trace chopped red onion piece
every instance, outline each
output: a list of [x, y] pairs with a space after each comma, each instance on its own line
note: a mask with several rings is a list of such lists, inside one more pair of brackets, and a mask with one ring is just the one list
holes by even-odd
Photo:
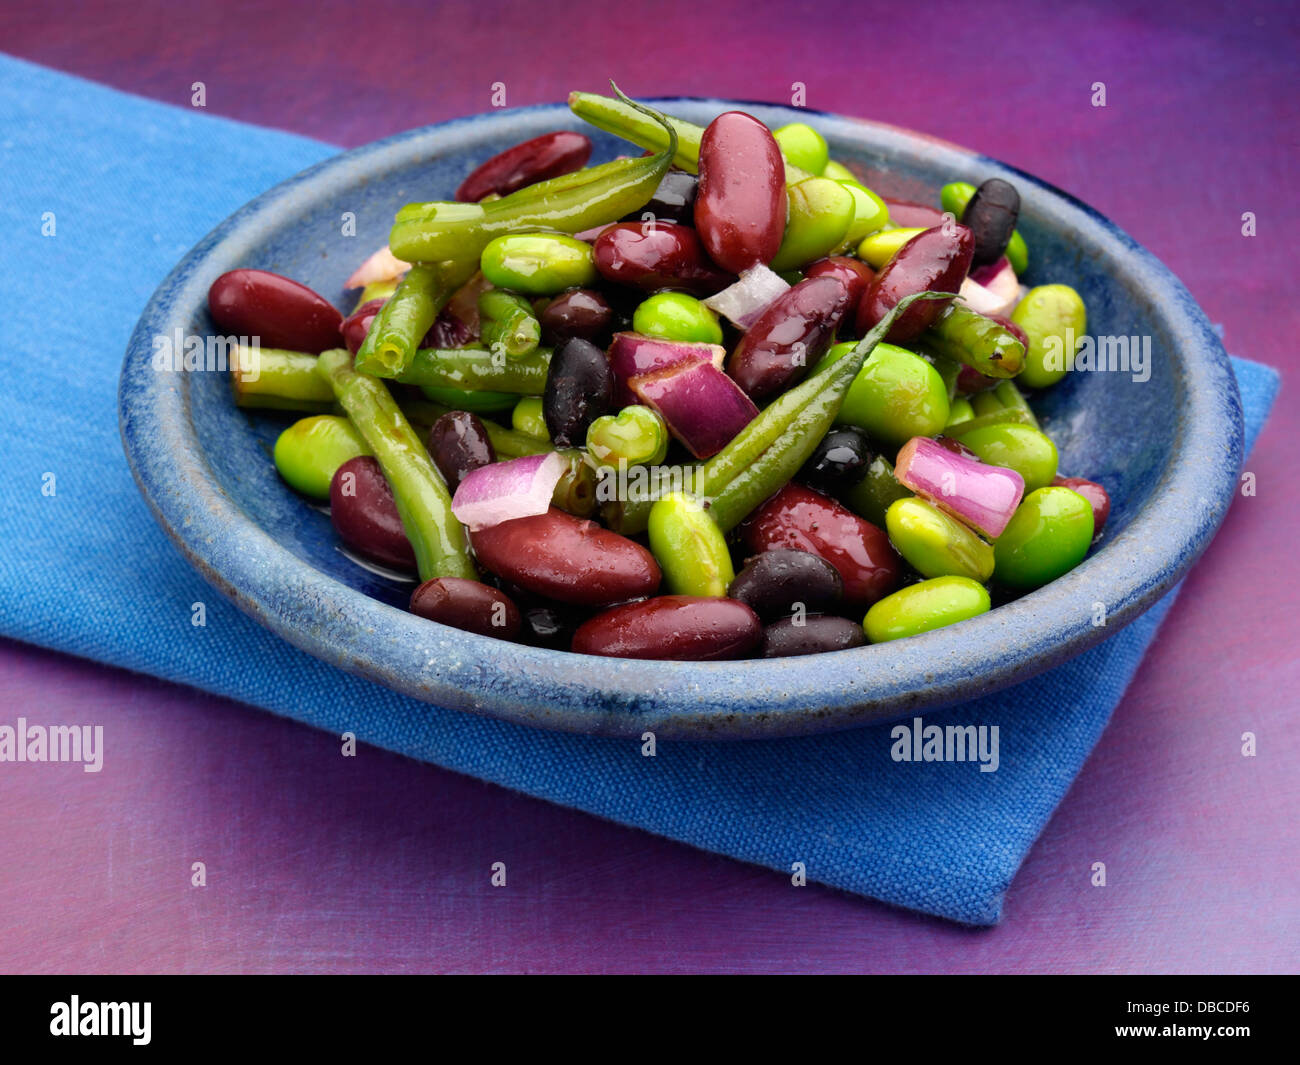
[[474, 470], [461, 481], [452, 499], [452, 513], [473, 532], [506, 521], [545, 513], [550, 505], [556, 485], [568, 467], [568, 460], [556, 451], [494, 463]]
[[1008, 315], [1019, 300], [1020, 285], [1009, 260], [1004, 256], [994, 263], [974, 270], [962, 283], [959, 293], [959, 299], [974, 311], [990, 316]]
[[743, 271], [736, 282], [703, 301], [706, 306], [727, 318], [743, 330], [749, 328], [775, 299], [790, 288], [789, 284], [766, 266], [759, 264]]
[[710, 361], [698, 360], [669, 367], [630, 379], [628, 384], [632, 392], [640, 401], [656, 410], [664, 419], [671, 433], [687, 447], [696, 458], [705, 459], [720, 451], [759, 413], [757, 407], [732, 379]]
[[914, 437], [898, 452], [894, 470], [897, 480], [903, 485], [988, 538], [995, 539], [1002, 534], [1021, 501], [1024, 491], [1024, 482], [1020, 474], [1012, 470], [987, 464], [950, 450], [935, 440], [923, 437]]
[[369, 257], [349, 278], [344, 285], [345, 289], [359, 288], [376, 282], [395, 280], [410, 269], [410, 264], [396, 258], [392, 253], [389, 247], [385, 245]]

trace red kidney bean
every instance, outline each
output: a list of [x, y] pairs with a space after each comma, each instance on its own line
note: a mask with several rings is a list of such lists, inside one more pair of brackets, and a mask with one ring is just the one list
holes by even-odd
[[439, 314], [421, 342], [420, 347], [443, 349], [462, 347], [477, 335], [477, 329], [445, 307]]
[[660, 222], [665, 220], [688, 224], [692, 222], [698, 183], [697, 177], [684, 171], [672, 169], [665, 174], [650, 201], [643, 208], [626, 216], [627, 221], [642, 221], [647, 213]]
[[900, 228], [929, 228], [941, 225], [944, 220], [944, 212], [940, 209], [927, 204], [910, 201], [883, 198], [889, 210], [889, 222]]
[[1099, 534], [1108, 520], [1111, 504], [1108, 492], [1102, 485], [1086, 479], [1075, 477], [1058, 477], [1051, 482], [1053, 486], [1061, 486], [1066, 487], [1083, 496], [1092, 506], [1094, 518], [1094, 535]]
[[335, 473], [330, 486], [330, 519], [339, 536], [348, 547], [379, 563], [401, 569], [416, 569], [416, 557], [401, 522], [391, 489], [376, 458], [360, 455], [342, 464]]
[[746, 547], [754, 553], [783, 548], [812, 552], [826, 560], [837, 569], [844, 583], [845, 607], [861, 610], [896, 588], [901, 575], [901, 563], [885, 532], [825, 496], [797, 484], [789, 484], [759, 509], [744, 525], [742, 534]]
[[956, 380], [956, 387], [958, 392], [964, 395], [970, 395], [994, 387], [1002, 381], [983, 374], [972, 367], [961, 364]]
[[762, 625], [749, 606], [733, 599], [669, 595], [618, 606], [586, 621], [574, 635], [572, 650], [579, 653], [625, 658], [698, 661], [740, 658], [749, 654], [762, 638]]
[[778, 393], [805, 377], [811, 366], [827, 349], [849, 305], [849, 289], [838, 276], [806, 278], [779, 296], [750, 328], [733, 351], [727, 366], [728, 373], [753, 400], [760, 401]]
[[701, 138], [699, 157], [699, 182], [694, 214], [695, 227], [711, 258], [723, 268], [738, 273], [754, 265], [769, 263], [779, 250], [787, 218], [788, 203], [785, 188], [785, 170], [782, 155], [770, 131], [761, 122], [744, 112], [734, 111], [719, 115], [706, 129]]
[[977, 267], [995, 262], [1003, 255], [1017, 223], [1020, 204], [1019, 192], [1010, 183], [998, 178], [991, 178], [980, 185], [964, 209], [961, 222], [972, 230], [974, 242], [972, 265]]
[[272, 272], [252, 269], [236, 269], [223, 274], [213, 282], [208, 295], [209, 310], [219, 328], [241, 336], [259, 337], [261, 346], [316, 353], [339, 346], [342, 316], [336, 308], [307, 286]]
[[[856, 324], [860, 334], [864, 334], [877, 323], [905, 296], [924, 291], [957, 293], [970, 267], [973, 244], [972, 232], [963, 225], [953, 224], [925, 230], [908, 241], [879, 272], [859, 304]], [[886, 339], [894, 343], [903, 343], [920, 335], [948, 304], [949, 300], [926, 300], [913, 303], [893, 325]]]
[[799, 656], [848, 649], [865, 645], [867, 641], [863, 626], [860, 622], [837, 616], [812, 616], [803, 619], [785, 618], [767, 626], [764, 631], [760, 654], [764, 658]]
[[845, 316], [849, 320], [855, 319], [860, 301], [876, 274], [866, 262], [846, 256], [832, 256], [814, 262], [804, 272], [805, 279], [823, 276], [834, 276], [843, 281], [849, 291], [849, 301]]
[[553, 353], [542, 399], [542, 411], [552, 441], [559, 447], [584, 446], [590, 422], [610, 411], [613, 405], [615, 382], [613, 372], [603, 350], [588, 341], [575, 337], [568, 340]]
[[508, 640], [514, 639], [521, 629], [521, 615], [513, 601], [502, 592], [479, 581], [463, 578], [445, 577], [432, 579], [423, 583], [413, 592], [410, 602], [411, 612], [430, 620], [463, 630]]
[[553, 346], [574, 337], [598, 343], [607, 342], [612, 329], [614, 313], [610, 304], [602, 294], [594, 290], [577, 288], [561, 293], [548, 302], [539, 315], [544, 342]]
[[364, 341], [372, 323], [379, 310], [387, 300], [379, 298], [367, 301], [341, 323], [339, 330], [345, 345], [354, 356]]
[[493, 192], [504, 196], [532, 184], [578, 170], [585, 166], [591, 155], [592, 143], [585, 135], [571, 131], [555, 131], [537, 137], [517, 145], [489, 159], [474, 170], [457, 189], [455, 199], [462, 202], [476, 202]]
[[428, 447], [431, 458], [452, 493], [471, 471], [495, 462], [495, 451], [484, 425], [474, 414], [463, 411], [453, 411], [441, 416], [430, 429]]
[[711, 295], [730, 285], [736, 279], [711, 263], [696, 232], [691, 227], [669, 222], [648, 223], [619, 223], [604, 230], [592, 245], [595, 268], [607, 280], [652, 291], [664, 288], [680, 288], [699, 295]]
[[662, 573], [652, 554], [642, 546], [591, 521], [583, 520], [552, 507], [544, 514], [515, 519], [469, 533], [470, 542], [482, 567], [530, 592], [564, 603], [594, 606], [604, 606], [653, 594], [659, 586]]
[[763, 552], [750, 559], [736, 576], [728, 589], [728, 596], [745, 603], [762, 619], [767, 621], [790, 616], [801, 607], [804, 614], [819, 614], [834, 607], [843, 596], [843, 581], [835, 567], [819, 556], [805, 551], [778, 549]]

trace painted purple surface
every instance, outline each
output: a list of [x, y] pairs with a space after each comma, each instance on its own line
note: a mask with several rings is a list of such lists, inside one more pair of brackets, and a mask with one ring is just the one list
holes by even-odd
[[[187, 971], [489, 970], [1296, 971], [1300, 966], [1300, 887], [1283, 873], [1298, 848], [1300, 666], [1295, 619], [1300, 577], [1283, 564], [1300, 520], [1300, 499], [1289, 484], [1300, 420], [1288, 394], [1300, 317], [1294, 298], [1297, 95], [1293, 70], [1300, 28], [1294, 5], [1154, 4], [984, 5], [720, 4], [591, 5], [589, 15], [560, 20], [539, 5], [377, 3], [356, 11], [332, 4], [257, 6], [144, 1], [122, 9], [104, 2], [3, 8], [0, 26], [4, 50], [145, 95], [187, 105], [192, 81], [205, 81], [209, 111], [352, 145], [405, 128], [487, 108], [493, 82], [504, 81], [511, 106], [552, 100], [613, 75], [627, 92], [789, 100], [792, 82], [805, 82], [809, 106], [891, 121], [977, 148], [1054, 182], [1108, 214], [1176, 270], [1224, 332], [1230, 350], [1284, 368], [1282, 401], [1250, 462], [1258, 494], [1238, 501], [1213, 547], [1197, 567], [1101, 744], [1011, 888], [1002, 927], [975, 932], [782, 878], [377, 751], [341, 760], [336, 739], [224, 700], [18, 645], [0, 642], [0, 717], [105, 722], [108, 753], [98, 776], [67, 765], [0, 765], [0, 971]], [[191, 862], [207, 862], [208, 887], [189, 887]], [[491, 888], [487, 870], [506, 860], [510, 885]], [[1110, 886], [1090, 887], [1089, 867], [1104, 860]], [[1240, 756], [1242, 732], [1257, 733], [1259, 756]], [[1257, 213], [1258, 237], [1240, 235], [1242, 212]], [[1095, 81], [1106, 82], [1107, 107], [1089, 105]]]

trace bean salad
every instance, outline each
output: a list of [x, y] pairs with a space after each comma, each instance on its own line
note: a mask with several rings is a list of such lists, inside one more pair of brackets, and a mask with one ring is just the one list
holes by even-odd
[[641, 150], [591, 167], [591, 139], [575, 131], [548, 132], [478, 164], [450, 200], [410, 204], [397, 211], [387, 245], [361, 264], [346, 285], [358, 296], [348, 316], [307, 286], [261, 269], [233, 269], [212, 283], [208, 305], [217, 328], [257, 339], [231, 373], [236, 402], [243, 408], [301, 412], [274, 444], [274, 465], [291, 489], [327, 505], [341, 545], [416, 582], [409, 609], [423, 618], [483, 635], [593, 655], [685, 661], [804, 655], [902, 639], [971, 618], [1057, 578], [1082, 561], [1105, 525], [1111, 503], [1101, 484], [1059, 472], [1057, 450], [1025, 396], [1061, 380], [1060, 345], [1086, 333], [1086, 307], [1064, 283], [1023, 287], [1030, 252], [1018, 229], [1020, 194], [1002, 179], [944, 185], [935, 206], [883, 198], [831, 155], [822, 134], [803, 122], [772, 130], [744, 111], [724, 112], [703, 128], [641, 106], [614, 88], [611, 96], [573, 92], [573, 113]]

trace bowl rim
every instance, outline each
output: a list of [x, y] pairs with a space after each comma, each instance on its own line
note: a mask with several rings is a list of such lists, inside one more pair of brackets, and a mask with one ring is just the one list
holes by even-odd
[[[560, 731], [614, 736], [707, 739], [801, 735], [875, 723], [982, 695], [1032, 677], [1092, 647], [1134, 620], [1175, 584], [1209, 543], [1234, 495], [1242, 457], [1243, 426], [1235, 379], [1219, 337], [1182, 283], [1149, 252], [1092, 207], [1030, 174], [945, 141], [884, 123], [779, 104], [700, 97], [657, 97], [648, 101], [662, 108], [747, 109], [816, 117], [826, 140], [880, 153], [931, 154], [964, 177], [1014, 176], [1025, 200], [1051, 202], [1122, 264], [1152, 299], [1153, 315], [1191, 336], [1178, 355], [1186, 393], [1162, 477], [1125, 529], [1064, 577], [976, 618], [903, 641], [807, 657], [729, 662], [671, 662], [600, 658], [515, 644], [442, 626], [370, 598], [301, 560], [259, 528], [221, 487], [200, 448], [190, 414], [189, 375], [151, 372], [152, 336], [168, 334], [201, 301], [235, 246], [253, 243], [252, 235], [279, 227], [276, 215], [302, 201], [335, 195], [376, 170], [400, 169], [418, 158], [456, 154], [459, 143], [495, 126], [573, 125], [573, 116], [564, 103], [498, 110], [414, 129], [332, 156], [266, 190], [220, 223], [186, 254], [155, 291], [130, 337], [119, 383], [119, 429], [134, 479], [158, 522], [200, 573], [248, 615], [315, 657], [425, 702]], [[1091, 622], [1097, 588], [1107, 588], [1105, 626]]]

